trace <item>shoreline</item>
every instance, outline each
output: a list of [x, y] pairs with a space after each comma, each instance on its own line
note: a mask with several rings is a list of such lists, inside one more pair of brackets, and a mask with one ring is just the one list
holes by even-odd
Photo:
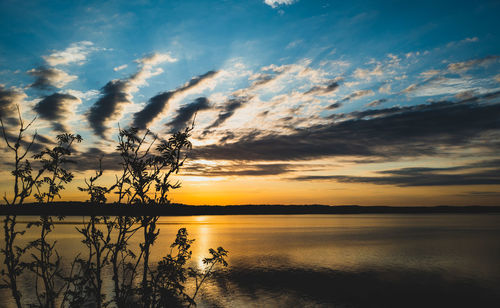
[[4, 205], [0, 206], [0, 215], [13, 215], [26, 216], [30, 215], [97, 216], [185, 216], [208, 215], [270, 215], [325, 214], [444, 214], [477, 214], [500, 213], [500, 206], [431, 206], [427, 207], [419, 206], [369, 206], [347, 205], [332, 206], [326, 205], [229, 205], [225, 206], [213, 205], [198, 205], [198, 206], [178, 204], [147, 206], [110, 204], [98, 205], [81, 202], [58, 202], [51, 204], [28, 204], [12, 206]]

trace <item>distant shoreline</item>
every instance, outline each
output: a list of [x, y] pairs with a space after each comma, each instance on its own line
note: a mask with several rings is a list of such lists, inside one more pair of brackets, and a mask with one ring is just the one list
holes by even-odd
[[81, 202], [59, 202], [41, 205], [35, 204], [26, 204], [19, 206], [0, 205], [0, 215], [37, 215], [91, 216], [175, 216], [216, 215], [280, 215], [303, 214], [435, 214], [446, 213], [469, 214], [500, 213], [500, 206], [432, 206], [428, 207], [416, 206], [368, 206], [346, 205], [339, 206], [317, 205], [246, 205], [210, 206], [206, 205], [198, 206], [178, 204], [151, 206], [132, 206], [113, 204], [98, 205]]

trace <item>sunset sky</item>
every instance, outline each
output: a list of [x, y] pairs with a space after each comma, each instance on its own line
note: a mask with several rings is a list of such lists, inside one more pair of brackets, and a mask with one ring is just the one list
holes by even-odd
[[[20, 106], [25, 119], [37, 118], [34, 125], [39, 135], [35, 150], [51, 144], [60, 131], [80, 133], [84, 140], [76, 149], [75, 179], [63, 193], [63, 200], [85, 200], [86, 196], [77, 190], [97, 166], [98, 158], [102, 156], [106, 172], [101, 184], [112, 183], [118, 164], [114, 152], [118, 126], [147, 128], [164, 137], [189, 125], [197, 112], [189, 160], [177, 177], [183, 186], [170, 195], [173, 202], [192, 204], [264, 204], [454, 205], [500, 205], [500, 3], [496, 1], [332, 1], [278, 0], [218, 1], [50, 1], [4, 1], [0, 2], [0, 112], [9, 134], [15, 133], [16, 104]], [[0, 194], [11, 192], [10, 157], [1, 139]]]

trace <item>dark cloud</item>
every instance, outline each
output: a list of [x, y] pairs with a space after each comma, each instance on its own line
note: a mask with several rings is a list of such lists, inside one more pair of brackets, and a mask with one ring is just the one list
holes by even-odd
[[313, 95], [325, 94], [330, 93], [338, 89], [339, 86], [338, 79], [335, 79], [325, 86], [315, 86], [313, 87], [309, 90], [304, 93], [305, 94], [315, 94]]
[[67, 130], [62, 122], [67, 118], [67, 116], [71, 111], [71, 105], [80, 101], [79, 99], [71, 95], [67, 94], [58, 93], [54, 93], [53, 95], [47, 96], [37, 103], [33, 109], [34, 109], [41, 118], [53, 122], [54, 128], [59, 131], [65, 131]]
[[98, 170], [99, 164], [99, 159], [102, 159], [101, 164], [103, 170], [107, 170], [118, 171], [122, 170], [122, 158], [118, 152], [107, 153], [98, 148], [92, 147], [83, 152], [76, 153], [71, 159], [77, 163], [73, 165], [76, 171]]
[[[281, 135], [275, 133], [248, 139], [244, 139], [223, 145], [208, 145], [194, 149], [195, 156], [206, 159], [273, 160], [295, 160], [317, 158], [327, 156], [354, 156], [377, 157], [411, 157], [423, 155], [436, 155], [446, 153], [446, 147], [466, 147], [474, 145], [494, 151], [498, 150], [499, 145], [492, 136], [500, 134], [500, 103], [484, 103], [467, 101], [454, 103], [448, 102], [439, 102], [406, 107], [398, 107], [376, 110], [370, 110], [343, 115], [343, 121], [334, 121], [329, 124], [295, 129], [294, 133]], [[491, 136], [484, 136], [487, 132]]]
[[387, 102], [387, 99], [383, 98], [381, 99], [379, 99], [372, 101], [371, 102], [366, 104], [365, 107], [375, 107], [381, 105], [383, 103]]
[[114, 117], [121, 111], [122, 105], [130, 103], [128, 91], [129, 91], [129, 85], [127, 80], [114, 80], [107, 83], [101, 90], [101, 96], [91, 108], [86, 115], [90, 125], [96, 135], [105, 138], [105, 133], [107, 130], [106, 122]]
[[335, 102], [337, 103], [334, 103], [326, 107], [326, 109], [331, 110], [340, 108], [343, 104], [339, 102]]
[[248, 97], [235, 97], [230, 99], [226, 102], [226, 103], [222, 108], [222, 110], [218, 115], [216, 119], [212, 124], [207, 127], [204, 133], [204, 134], [208, 133], [210, 129], [218, 127], [221, 125], [229, 118], [234, 114], [237, 109], [241, 108], [244, 104], [250, 100], [250, 98]]
[[17, 120], [17, 112], [15, 106], [24, 98], [24, 94], [14, 89], [8, 89], [4, 87], [4, 86], [0, 84], [0, 117], [4, 122], [5, 125], [7, 121], [8, 123], [13, 124], [17, 123], [16, 118]]
[[151, 122], [165, 109], [169, 101], [176, 92], [174, 91], [167, 91], [169, 92], [164, 92], [157, 95], [151, 98], [146, 106], [140, 111], [134, 114], [133, 126], [141, 129], [145, 129], [148, 125]]
[[478, 197], [487, 197], [485, 198], [494, 197], [500, 197], [500, 192], [496, 191], [470, 191], [460, 194], [461, 196]]
[[[423, 167], [415, 168], [404, 168], [391, 170], [377, 171], [381, 176], [374, 176], [370, 177], [337, 175], [327, 176], [302, 176], [293, 178], [294, 180], [305, 181], [330, 180], [347, 183], [368, 183], [380, 185], [393, 185], [402, 187], [417, 186], [441, 186], [464, 185], [500, 185], [500, 160], [492, 160], [461, 166], [446, 168], [427, 168]], [[463, 171], [458, 174], [457, 171]], [[472, 169], [476, 171], [469, 171]]]
[[36, 77], [35, 81], [29, 87], [41, 89], [45, 90], [53, 88], [60, 88], [72, 81], [76, 79], [76, 76], [72, 76], [61, 70], [56, 68], [38, 67], [40, 68], [33, 69], [27, 72], [30, 75]]
[[343, 98], [342, 98], [341, 102], [345, 102], [367, 96], [373, 95], [375, 93], [371, 90], [357, 90], [359, 91], [355, 91], [348, 95]]
[[259, 74], [254, 77], [255, 78], [250, 87], [251, 88], [255, 88], [261, 85], [267, 84], [268, 83], [273, 80], [278, 76], [280, 76], [277, 74], [273, 75], [269, 74]]
[[171, 127], [170, 132], [172, 133], [183, 130], [187, 126], [188, 122], [192, 120], [196, 112], [203, 110], [206, 110], [211, 108], [210, 104], [207, 98], [203, 97], [196, 98], [192, 103], [186, 105], [177, 110], [177, 113], [173, 120], [166, 125]]
[[277, 175], [287, 173], [293, 171], [292, 167], [295, 167], [291, 164], [283, 163], [277, 164], [248, 164], [226, 165], [216, 165], [192, 164], [184, 168], [185, 174], [190, 175], [213, 177], [211, 176], [256, 176]]
[[167, 106], [170, 99], [175, 95], [179, 94], [188, 90], [198, 85], [203, 81], [213, 77], [219, 72], [215, 71], [210, 71], [202, 75], [194, 77], [188, 82], [179, 88], [175, 90], [161, 93], [155, 96], [150, 99], [148, 104], [140, 111], [134, 114], [133, 126], [137, 127], [141, 129], [145, 129], [151, 122], [163, 112]]

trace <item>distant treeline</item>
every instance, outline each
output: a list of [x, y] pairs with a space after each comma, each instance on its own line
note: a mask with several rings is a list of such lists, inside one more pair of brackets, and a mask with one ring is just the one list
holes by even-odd
[[385, 213], [392, 214], [421, 214], [444, 213], [500, 213], [500, 206], [434, 206], [430, 207], [414, 206], [397, 207], [393, 206], [367, 206], [347, 205], [339, 206], [317, 205], [238, 205], [218, 206], [210, 205], [197, 206], [180, 204], [152, 205], [143, 206], [139, 205], [111, 204], [94, 204], [87, 202], [55, 202], [48, 204], [27, 203], [20, 206], [0, 206], [0, 215], [53, 215], [76, 216], [104, 215], [119, 216], [142, 216], [146, 215], [163, 216], [217, 215], [247, 215], [298, 214], [381, 214]]

